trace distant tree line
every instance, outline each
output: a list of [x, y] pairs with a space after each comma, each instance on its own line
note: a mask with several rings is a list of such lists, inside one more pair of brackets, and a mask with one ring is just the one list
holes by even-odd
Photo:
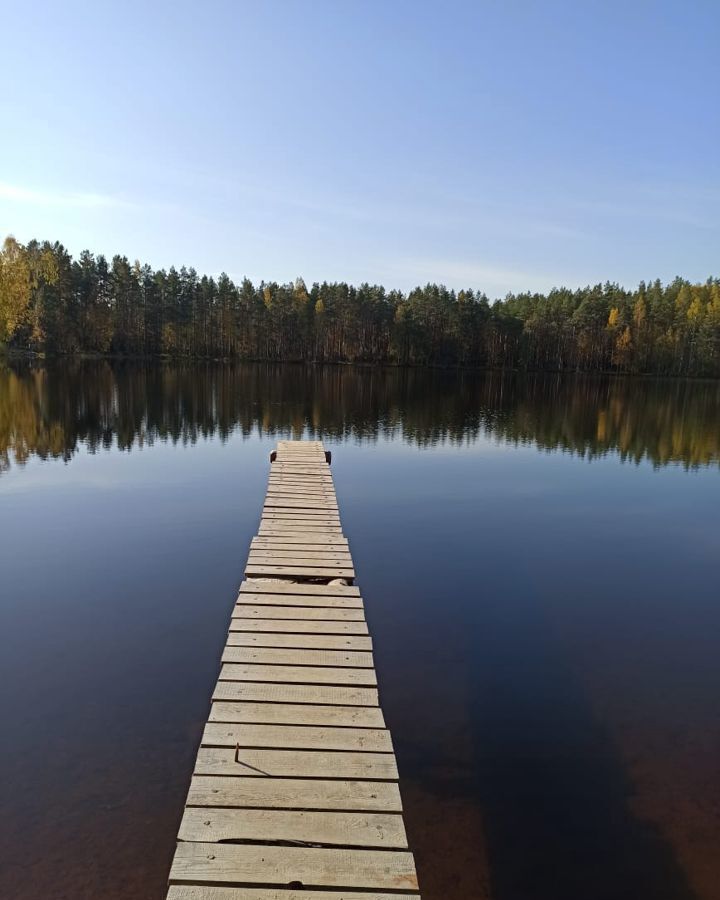
[[9, 236], [0, 252], [0, 342], [12, 349], [57, 354], [97, 353], [128, 356], [323, 362], [373, 362], [406, 365], [470, 366], [560, 371], [595, 371], [720, 376], [720, 278], [696, 285], [679, 278], [666, 285], [657, 280], [631, 291], [611, 282], [578, 289], [556, 288], [547, 293], [509, 294], [493, 304], [484, 293], [472, 289], [456, 291], [432, 283], [406, 293], [369, 284], [317, 283], [308, 288], [301, 278], [293, 284], [234, 282], [224, 273], [217, 278], [201, 276], [192, 268], [157, 270], [117, 255], [111, 261], [84, 250], [75, 260], [60, 243], [31, 241], [24, 246]]
[[126, 451], [164, 441], [188, 445], [212, 436], [224, 441], [233, 436], [289, 436], [364, 443], [393, 438], [422, 448], [446, 443], [465, 446], [481, 440], [570, 452], [591, 460], [611, 453], [630, 463], [649, 459], [655, 467], [678, 463], [688, 468], [720, 465], [720, 431], [716, 424], [720, 401], [720, 381], [580, 376], [569, 378], [557, 374], [386, 367], [314, 366], [248, 363], [147, 362], [75, 359], [43, 362], [17, 359], [0, 365], [0, 473], [33, 457], [70, 459], [82, 446], [90, 453], [115, 446]]

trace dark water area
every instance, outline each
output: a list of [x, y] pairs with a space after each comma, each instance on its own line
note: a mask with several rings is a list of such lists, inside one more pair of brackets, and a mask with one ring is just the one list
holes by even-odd
[[271, 450], [279, 437], [320, 437], [332, 452], [337, 493], [373, 635], [382, 703], [396, 745], [408, 829], [425, 899], [560, 900], [714, 900], [720, 893], [720, 383], [661, 380], [632, 380], [288, 366], [153, 367], [86, 364], [0, 369], [0, 897], [18, 900], [45, 898], [162, 899], [175, 836], [247, 549], [259, 518]]

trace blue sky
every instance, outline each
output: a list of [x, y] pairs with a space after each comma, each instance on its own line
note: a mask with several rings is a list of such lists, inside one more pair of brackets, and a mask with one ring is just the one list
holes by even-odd
[[107, 254], [121, 253], [158, 267], [191, 264], [201, 272], [271, 280], [366, 280], [404, 289], [431, 280], [501, 296], [508, 291], [616, 280], [631, 286], [643, 278], [684, 276], [699, 281], [720, 271], [720, 2], [518, 2], [383, 2], [346, 0], [293, 2], [11, 3], [4, 1], [0, 15], [3, 27], [0, 163], [0, 234], [61, 240], [74, 254], [85, 247]]

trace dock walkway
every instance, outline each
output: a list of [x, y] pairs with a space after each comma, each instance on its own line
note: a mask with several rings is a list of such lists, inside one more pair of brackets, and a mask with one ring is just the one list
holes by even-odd
[[243, 581], [233, 612], [219, 678], [198, 753], [169, 879], [168, 900], [408, 900], [419, 897], [415, 865], [405, 834], [395, 755], [379, 703], [372, 647], [347, 539], [343, 535], [328, 458], [320, 441], [280, 441], [273, 458], [259, 532], [252, 541]]

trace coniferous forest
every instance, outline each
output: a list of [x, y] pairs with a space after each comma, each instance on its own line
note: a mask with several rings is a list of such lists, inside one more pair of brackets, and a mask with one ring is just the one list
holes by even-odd
[[234, 282], [227, 276], [201, 276], [192, 268], [156, 270], [118, 255], [111, 260], [84, 250], [75, 260], [60, 243], [31, 241], [25, 246], [9, 236], [0, 252], [0, 340], [10, 351], [68, 355], [93, 354], [126, 356], [324, 362], [349, 362], [513, 368], [529, 370], [642, 373], [683, 376], [720, 376], [720, 278], [696, 285], [679, 278], [666, 285], [657, 280], [628, 290], [612, 282], [576, 289], [556, 288], [547, 293], [517, 293], [492, 303], [480, 289], [454, 291], [433, 283], [405, 293], [367, 284], [325, 283], [308, 286], [300, 279], [291, 284]]

